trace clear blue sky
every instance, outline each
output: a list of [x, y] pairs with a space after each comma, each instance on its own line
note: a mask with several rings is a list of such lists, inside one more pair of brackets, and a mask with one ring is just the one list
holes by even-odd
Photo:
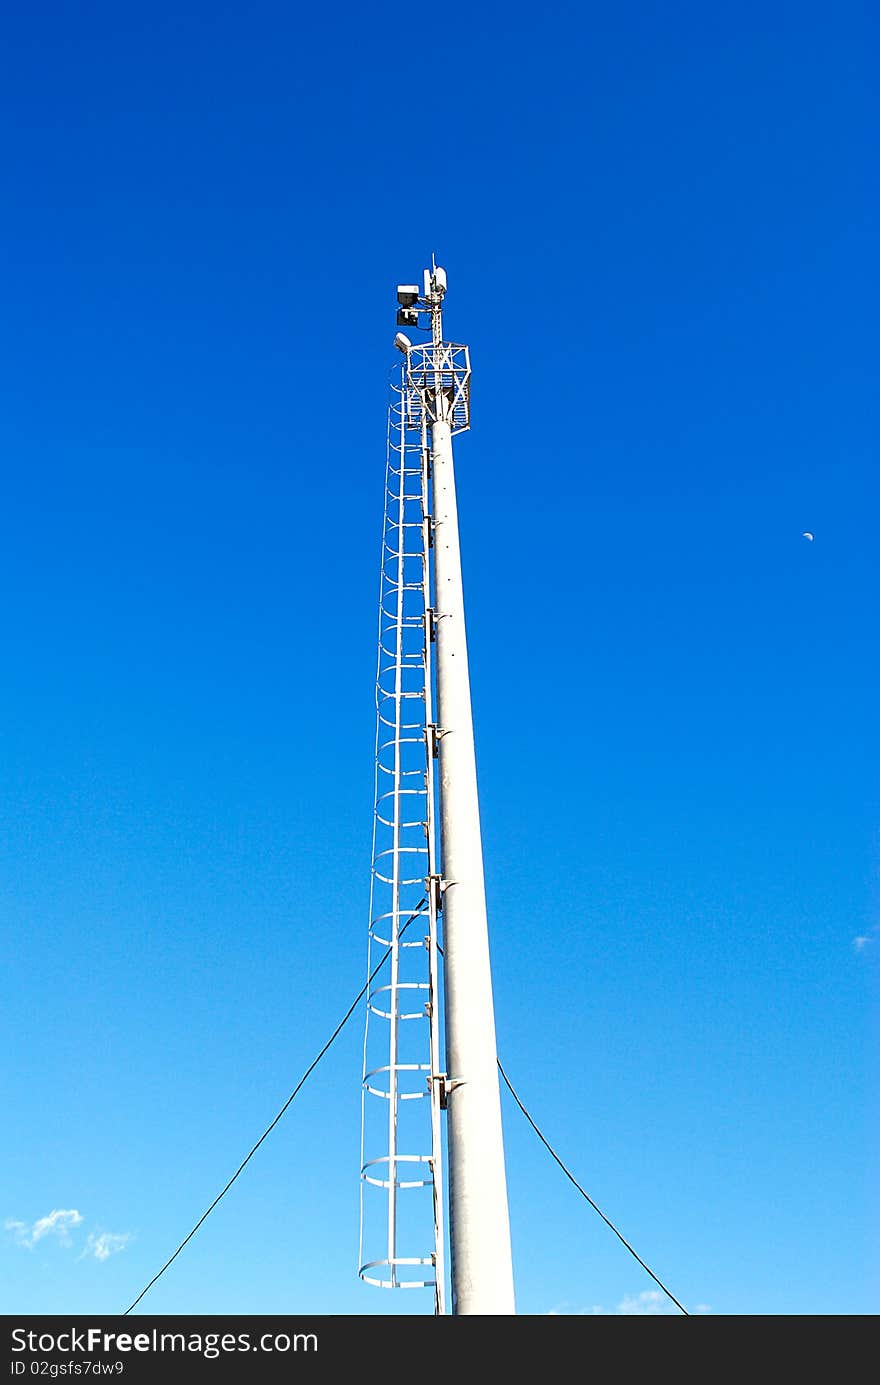
[[[9, 9], [0, 48], [2, 603], [0, 911], [3, 945], [0, 1303], [3, 1312], [115, 1312], [127, 1306], [210, 1202], [291, 1090], [362, 984], [366, 956], [372, 780], [375, 608], [394, 292], [436, 253], [449, 272], [448, 332], [473, 348], [473, 428], [457, 449], [500, 1055], [523, 1100], [585, 1188], [686, 1306], [718, 1314], [864, 1314], [878, 1311], [878, 961], [880, 957], [876, 319], [877, 15], [868, 4], [777, 3], [445, 8], [96, 2]], [[429, 1313], [427, 1297], [371, 1291], [356, 1280], [361, 1015], [356, 1017], [226, 1199], [142, 1305], [152, 1313]], [[528, 1314], [651, 1311], [653, 1283], [572, 1189], [507, 1098], [504, 1105], [518, 1309]]]

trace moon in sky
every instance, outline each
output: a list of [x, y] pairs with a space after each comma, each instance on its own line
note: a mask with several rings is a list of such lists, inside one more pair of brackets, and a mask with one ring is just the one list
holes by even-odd
[[812, 542], [814, 538], [814, 534], [808, 531], [804, 531], [802, 535], [804, 538]]

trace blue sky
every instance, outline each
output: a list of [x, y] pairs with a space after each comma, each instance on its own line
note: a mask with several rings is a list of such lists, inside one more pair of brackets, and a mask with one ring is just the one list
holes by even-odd
[[[473, 350], [473, 427], [457, 456], [500, 1057], [524, 1103], [591, 1196], [688, 1308], [722, 1314], [877, 1312], [877, 969], [880, 956], [876, 472], [876, 16], [866, 4], [487, 6], [428, 14], [414, 7], [158, 4], [23, 7], [5, 16], [2, 50], [2, 613], [0, 918], [4, 957], [0, 1298], [5, 1313], [120, 1312], [163, 1263], [271, 1120], [362, 984], [366, 952], [372, 783], [375, 604], [395, 283], [416, 280], [433, 250], [449, 272], [448, 332]], [[141, 1306], [152, 1313], [429, 1313], [426, 1296], [371, 1291], [356, 1280], [361, 1015], [357, 1015], [223, 1203]], [[560, 1174], [508, 1098], [503, 1099], [518, 1310], [527, 1314], [655, 1312], [654, 1284]]]

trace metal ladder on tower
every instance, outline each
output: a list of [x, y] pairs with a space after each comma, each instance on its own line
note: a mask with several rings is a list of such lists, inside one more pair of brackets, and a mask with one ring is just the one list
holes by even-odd
[[389, 954], [368, 990], [363, 1065], [359, 1274], [365, 1282], [385, 1288], [433, 1288], [435, 1313], [445, 1313], [444, 1245], [438, 971], [438, 918], [441, 896], [436, 857], [434, 767], [438, 733], [432, 717], [432, 656], [430, 462], [425, 418], [415, 409], [403, 369], [389, 405], [376, 686], [375, 802], [367, 975]]

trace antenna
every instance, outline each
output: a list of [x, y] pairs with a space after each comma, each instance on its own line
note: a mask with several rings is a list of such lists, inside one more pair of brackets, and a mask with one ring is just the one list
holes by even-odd
[[[399, 333], [394, 342], [404, 354], [389, 410], [377, 677], [376, 799], [371, 900], [370, 967], [388, 950], [390, 973], [368, 997], [363, 1089], [360, 1277], [384, 1287], [434, 1287], [436, 1313], [445, 1313], [442, 1113], [447, 1127], [452, 1306], [453, 1314], [513, 1314], [515, 1309], [465, 622], [452, 438], [470, 427], [470, 360], [467, 346], [443, 341], [442, 313], [448, 278], [433, 254], [421, 296], [412, 285], [398, 286], [398, 323], [430, 332], [430, 341], [415, 345]], [[419, 1214], [408, 1220], [418, 1190], [430, 1189], [429, 1249], [414, 1249], [407, 1237], [418, 1233]], [[380, 1254], [372, 1257], [367, 1194], [380, 1189]], [[441, 1060], [439, 926], [442, 919], [445, 1069]], [[384, 1109], [381, 1146], [370, 1129], [375, 1102]], [[440, 821], [441, 852], [436, 852], [435, 821]], [[409, 1267], [431, 1267], [414, 1276]]]

